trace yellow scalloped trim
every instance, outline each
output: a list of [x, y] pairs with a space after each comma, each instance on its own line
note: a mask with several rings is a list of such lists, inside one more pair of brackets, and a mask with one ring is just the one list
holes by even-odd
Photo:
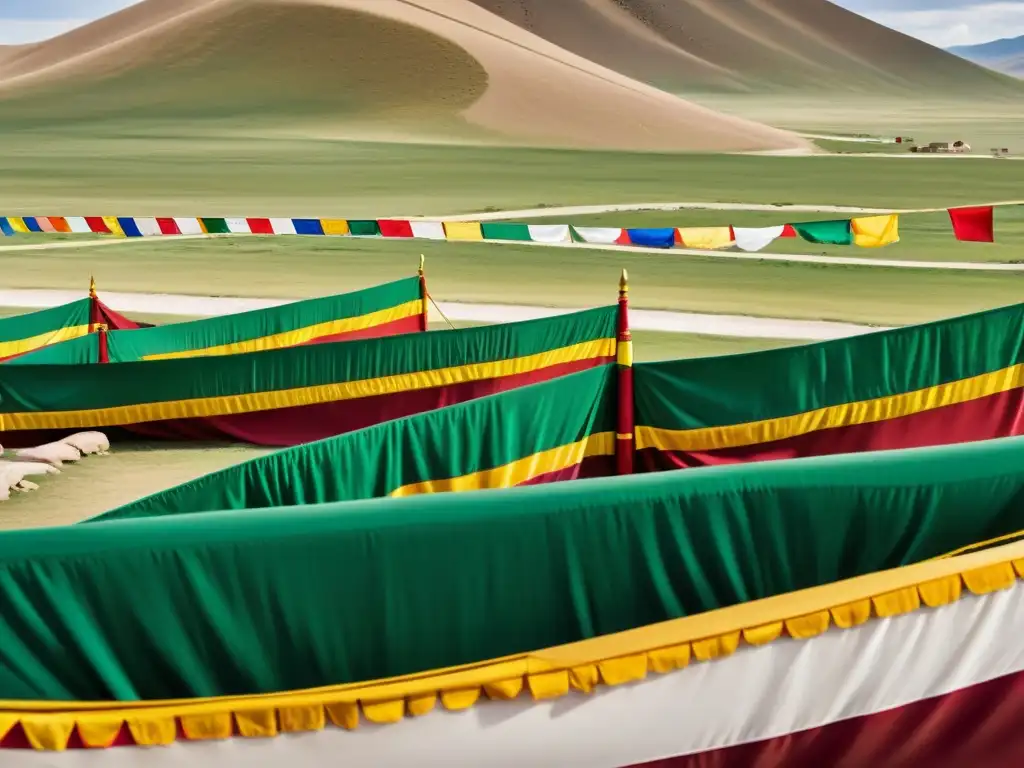
[[[178, 723], [189, 740], [227, 739], [233, 735], [233, 723], [242, 737], [263, 738], [285, 733], [319, 731], [329, 722], [348, 731], [358, 727], [361, 719], [378, 724], [396, 723], [408, 716], [424, 716], [435, 710], [439, 699], [446, 710], [460, 712], [477, 705], [483, 692], [489, 699], [515, 700], [526, 687], [535, 701], [557, 699], [575, 691], [588, 694], [601, 685], [617, 686], [643, 680], [649, 672], [663, 674], [687, 667], [693, 659], [705, 663], [732, 655], [743, 641], [752, 646], [765, 645], [786, 636], [797, 641], [817, 637], [834, 626], [840, 630], [862, 625], [872, 617], [886, 618], [951, 604], [967, 592], [983, 595], [1011, 587], [1024, 577], [1024, 557], [996, 560], [1002, 554], [1024, 554], [1024, 541], [948, 560], [929, 562], [721, 610], [544, 651], [458, 668], [428, 672], [394, 680], [262, 696], [122, 704], [74, 703], [74, 711], [60, 712], [54, 702], [39, 702], [37, 710], [27, 711], [25, 703], [0, 702], [0, 738], [20, 722], [30, 745], [36, 750], [63, 751], [76, 728], [87, 747], [109, 747], [124, 722], [139, 746], [167, 745], [176, 740]], [[850, 600], [857, 584], [896, 586], [894, 574], [929, 574], [923, 580]], [[718, 633], [681, 642], [655, 644], [643, 639], [685, 636], [686, 626], [721, 626]], [[805, 606], [794, 615], [766, 623], [766, 610], [759, 606]], [[813, 600], [824, 601], [837, 592], [847, 596], [847, 602], [811, 610]], [[762, 616], [747, 627], [729, 627], [729, 616]]]

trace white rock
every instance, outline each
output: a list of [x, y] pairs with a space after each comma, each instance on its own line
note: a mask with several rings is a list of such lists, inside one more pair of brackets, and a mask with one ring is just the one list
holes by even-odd
[[110, 445], [109, 440], [106, 435], [101, 432], [94, 431], [76, 433], [64, 438], [60, 442], [73, 446], [79, 450], [83, 455], [92, 454], [106, 455], [109, 451]]

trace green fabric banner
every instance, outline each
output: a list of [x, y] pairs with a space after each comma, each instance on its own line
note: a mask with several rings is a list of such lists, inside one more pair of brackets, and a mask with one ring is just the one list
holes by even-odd
[[0, 699], [61, 700], [133, 700], [261, 693], [379, 679], [535, 650], [912, 563], [1024, 528], [1024, 438], [1013, 438], [958, 446], [763, 463], [498, 490], [262, 510], [165, 517], [10, 532], [0, 534]]
[[4, 351], [3, 346], [8, 343], [20, 341], [50, 334], [56, 334], [64, 329], [88, 325], [90, 321], [90, 299], [86, 298], [56, 307], [0, 319], [0, 359], [7, 357], [12, 350]]
[[933, 323], [808, 345], [718, 357], [640, 364], [635, 366], [636, 425], [673, 429], [691, 429], [739, 424], [808, 412], [831, 406], [905, 393], [989, 373], [1024, 362], [1024, 303]]
[[348, 220], [350, 234], [356, 236], [375, 236], [380, 235], [380, 228], [377, 220]]
[[140, 404], [221, 397], [379, 379], [391, 376], [501, 361], [549, 352], [580, 343], [615, 337], [617, 308], [613, 306], [525, 322], [284, 349], [214, 357], [199, 357], [80, 367], [71, 378], [58, 365], [13, 365], [0, 380], [0, 414], [9, 413], [78, 411]]
[[[256, 509], [386, 497], [403, 486], [462, 477], [498, 468], [543, 452], [576, 443], [594, 434], [615, 432], [615, 368], [606, 366], [435, 411], [387, 422], [373, 427], [261, 457], [171, 488], [86, 521], [90, 522], [225, 510]], [[519, 477], [518, 483], [563, 468], [552, 459], [537, 459], [531, 477]], [[472, 490], [487, 486], [477, 479]]]
[[531, 237], [529, 231], [528, 225], [515, 223], [485, 222], [481, 224], [483, 239], [490, 240], [530, 241]]
[[849, 245], [853, 243], [853, 234], [850, 220], [827, 221], [800, 223], [791, 225], [804, 240], [818, 244]]
[[[46, 346], [12, 359], [3, 361], [4, 365], [85, 365], [99, 363], [99, 349], [98, 334], [92, 333], [81, 337]], [[132, 333], [139, 331], [123, 331]]]
[[[412, 277], [350, 293], [287, 303], [280, 306], [168, 325], [129, 331], [113, 331], [108, 334], [108, 353], [111, 362], [128, 362], [141, 360], [147, 356], [183, 352], [239, 343], [290, 332], [324, 323], [367, 315], [420, 299], [419, 277]], [[327, 330], [324, 335], [334, 335]], [[281, 346], [292, 346], [283, 342]]]
[[206, 232], [210, 234], [230, 234], [230, 228], [224, 218], [201, 218], [200, 221], [201, 221]]

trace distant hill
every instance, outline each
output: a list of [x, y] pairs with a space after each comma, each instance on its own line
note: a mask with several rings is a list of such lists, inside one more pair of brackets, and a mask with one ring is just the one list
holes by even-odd
[[1024, 78], [1024, 36], [1014, 38], [1005, 38], [987, 43], [969, 46], [960, 46], [949, 48], [949, 52], [968, 60], [978, 63], [996, 70]]
[[937, 93], [1021, 97], [1024, 86], [926, 43], [877, 24], [825, 0], [571, 0], [471, 0], [478, 5], [566, 49], [625, 74], [678, 93], [721, 92], [833, 91], [847, 93], [907, 93], [932, 88]]
[[274, 130], [340, 135], [358, 125], [368, 136], [397, 135], [414, 140], [429, 138], [634, 150], [741, 151], [809, 150], [809, 143], [791, 133], [712, 111], [570, 53], [466, 0], [148, 0], [44, 43], [0, 49], [0, 130], [94, 122], [107, 132], [142, 123], [204, 125], [221, 132], [265, 126]]

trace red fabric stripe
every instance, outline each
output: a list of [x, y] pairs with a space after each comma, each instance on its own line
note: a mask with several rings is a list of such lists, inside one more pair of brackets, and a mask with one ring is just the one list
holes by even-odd
[[646, 471], [825, 455], [953, 444], [1024, 434], [1024, 390], [1018, 389], [966, 402], [885, 421], [823, 430], [777, 441], [712, 451], [666, 453], [653, 449], [642, 450], [638, 455]]
[[410, 222], [405, 220], [378, 220], [378, 226], [383, 237], [403, 238], [412, 238], [413, 234]]
[[881, 768], [964, 768], [968, 766], [1016, 766], [1024, 763], [1024, 673], [1016, 673], [937, 697], [883, 712], [850, 719], [772, 739], [646, 763], [643, 768], [769, 768], [797, 766], [827, 766], [831, 768], [863, 768], [874, 766]]
[[[619, 238], [616, 239], [615, 244], [624, 245], [631, 245], [632, 243], [627, 230], [623, 228]], [[678, 235], [678, 229], [677, 231], [677, 237]]]
[[92, 233], [110, 234], [111, 232], [101, 217], [85, 217], [85, 219]]
[[686, 246], [683, 239], [679, 228], [675, 228], [674, 233], [674, 241], [677, 246]]
[[787, 224], [784, 226], [783, 233], [779, 236], [782, 238], [797, 238], [798, 234], [795, 229], [791, 224]]
[[181, 233], [176, 221], [172, 218], [157, 218], [156, 220], [159, 228], [162, 235], [180, 235]]
[[272, 224], [268, 218], [248, 218], [247, 222], [250, 228], [251, 234], [263, 234], [270, 235], [274, 234]]
[[137, 329], [141, 326], [121, 314], [113, 310], [98, 299], [94, 299], [94, 303], [100, 323], [105, 323], [110, 330], [120, 330]]
[[363, 329], [328, 336], [320, 337], [309, 342], [307, 344], [316, 344], [340, 341], [349, 341], [373, 338], [379, 338], [421, 331], [421, 316], [418, 314]]
[[954, 209], [948, 211], [956, 238], [961, 241], [980, 242], [994, 242], [994, 208], [990, 207], [973, 207]]

